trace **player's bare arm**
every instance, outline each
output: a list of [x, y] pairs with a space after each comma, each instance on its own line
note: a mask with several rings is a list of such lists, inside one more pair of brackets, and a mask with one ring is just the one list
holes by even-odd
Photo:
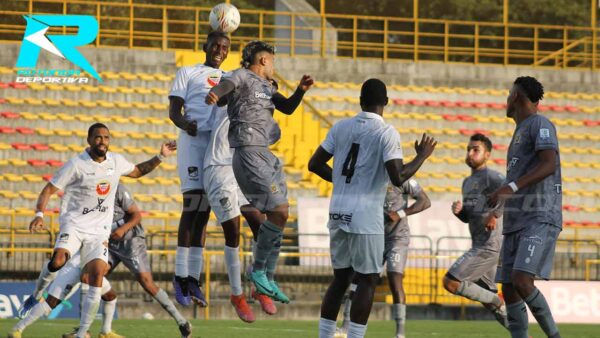
[[295, 92], [288, 98], [278, 92], [271, 99], [275, 105], [276, 109], [287, 115], [290, 115], [294, 112], [301, 102], [304, 95], [306, 91], [310, 89], [314, 83], [314, 81], [310, 75], [303, 75]]
[[422, 190], [421, 190], [416, 197], [416, 198], [413, 204], [404, 209], [404, 211], [406, 215], [407, 216], [419, 213], [431, 207], [431, 202], [429, 198], [426, 193]]
[[309, 171], [314, 173], [323, 179], [329, 182], [332, 182], [332, 168], [326, 163], [331, 159], [333, 155], [324, 150], [321, 146], [319, 146], [309, 161], [308, 166]]
[[[545, 178], [553, 174], [556, 168], [557, 154], [556, 150], [550, 149], [542, 150], [537, 153], [537, 157], [539, 161], [537, 165], [532, 168], [528, 173], [524, 175], [514, 182], [517, 188], [521, 189], [537, 183], [541, 181]], [[491, 194], [488, 200], [488, 205], [492, 207], [496, 207], [514, 193], [513, 189], [507, 184], [501, 187]]]
[[141, 211], [138, 206], [133, 202], [130, 207], [126, 211], [125, 220], [126, 218], [126, 223], [114, 230], [110, 235], [110, 239], [114, 241], [118, 241], [122, 240], [126, 233], [138, 224], [140, 224], [142, 218]]
[[169, 109], [169, 117], [172, 122], [179, 128], [186, 131], [190, 136], [195, 136], [197, 132], [197, 121], [189, 121], [185, 119], [182, 113], [182, 109], [185, 102], [183, 98], [176, 96], [169, 96], [169, 102], [170, 100]]
[[56, 193], [59, 189], [51, 183], [47, 183], [40, 193], [38, 197], [35, 210], [36, 214], [33, 219], [30, 223], [29, 228], [30, 232], [35, 232], [43, 230], [44, 226], [43, 213], [46, 207], [51, 196]]
[[412, 161], [404, 165], [402, 159], [393, 159], [386, 162], [385, 165], [392, 184], [398, 187], [415, 174], [427, 158], [431, 156], [438, 142], [433, 137], [423, 134], [421, 141], [415, 141], [415, 148], [417, 155]]
[[162, 162], [161, 157], [167, 157], [176, 151], [177, 147], [176, 145], [176, 141], [169, 141], [162, 144], [160, 154], [144, 162], [137, 164], [134, 169], [130, 174], [126, 175], [127, 177], [136, 178], [142, 177], [152, 171]]

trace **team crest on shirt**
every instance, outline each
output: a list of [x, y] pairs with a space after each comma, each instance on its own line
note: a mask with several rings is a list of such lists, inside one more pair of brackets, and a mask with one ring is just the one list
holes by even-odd
[[221, 75], [220, 73], [214, 73], [207, 76], [207, 85], [212, 88], [220, 83]]
[[194, 166], [190, 166], [192, 167], [188, 167], [188, 176], [191, 178], [197, 178], [199, 174], [199, 172], [198, 167]]
[[69, 238], [69, 234], [67, 233], [61, 233], [59, 236], [59, 242], [64, 243], [66, 243], [67, 242]]
[[232, 205], [229, 199], [229, 198], [226, 197], [219, 200], [219, 201], [223, 209], [228, 211], [232, 209]]
[[110, 191], [110, 183], [107, 181], [100, 181], [96, 186], [96, 192], [99, 196], [103, 196], [107, 195]]
[[519, 144], [521, 139], [521, 134], [519, 133], [520, 134], [516, 134], [514, 138], [513, 144]]
[[279, 191], [279, 190], [276, 184], [274, 183], [273, 183], [270, 188], [271, 188], [271, 192], [274, 193], [280, 192]]

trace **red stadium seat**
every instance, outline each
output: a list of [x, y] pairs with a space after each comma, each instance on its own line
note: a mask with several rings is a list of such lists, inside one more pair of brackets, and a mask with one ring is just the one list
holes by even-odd
[[26, 89], [28, 88], [27, 85], [20, 83], [14, 82], [12, 82], [8, 84], [10, 87], [17, 89]]
[[35, 134], [35, 130], [31, 128], [25, 127], [18, 127], [14, 129], [21, 134], [30, 135]]
[[27, 160], [27, 161], [30, 166], [37, 167], [42, 167], [47, 165], [47, 162], [43, 160], [31, 159]]
[[398, 105], [404, 105], [408, 104], [408, 101], [407, 100], [399, 99], [394, 99], [392, 100], [393, 104]]
[[46, 160], [47, 164], [53, 167], [61, 167], [64, 163], [62, 161], [56, 160]]
[[5, 89], [9, 88], [9, 84], [8, 83], [0, 82], [0, 87], [1, 89]]
[[459, 120], [467, 122], [473, 121], [476, 119], [473, 116], [469, 115], [462, 114], [458, 114], [457, 117]]
[[30, 150], [32, 149], [30, 145], [29, 144], [17, 143], [12, 143], [11, 145], [14, 149], [19, 150]]
[[492, 159], [493, 162], [499, 165], [506, 165], [507, 162], [506, 159], [496, 158], [498, 159]]
[[477, 102], [473, 102], [472, 105], [472, 107], [480, 109], [484, 108], [488, 108], [489, 107], [489, 103]]
[[37, 151], [45, 151], [50, 149], [50, 147], [48, 145], [44, 144], [31, 144], [31, 148], [32, 148]]
[[50, 181], [50, 179], [54, 176], [51, 174], [44, 174], [43, 176], [42, 174], [42, 179], [45, 181]]
[[434, 107], [438, 107], [441, 106], [441, 102], [440, 101], [430, 100], [425, 100], [424, 102], [426, 106]]
[[576, 212], [581, 210], [581, 208], [576, 206], [570, 205], [563, 205], [563, 210], [572, 212]]
[[583, 120], [583, 124], [586, 126], [591, 127], [599, 126], [600, 124], [600, 120], [595, 121], [591, 120]]
[[448, 121], [454, 121], [458, 120], [458, 116], [457, 115], [449, 114], [442, 114], [442, 118]]
[[566, 111], [572, 113], [576, 113], [580, 112], [579, 108], [572, 106], [565, 106]]
[[10, 127], [0, 126], [0, 133], [5, 134], [12, 134], [16, 133], [16, 130], [14, 128]]
[[408, 100], [408, 102], [410, 105], [419, 106], [423, 106], [425, 105], [425, 101], [416, 99], [410, 99], [412, 100]]
[[501, 110], [499, 109], [504, 109], [506, 108], [506, 104], [496, 103], [491, 103], [487, 106], [492, 109], [496, 109]]
[[493, 149], [502, 151], [506, 151], [508, 148], [508, 146], [504, 145], [494, 144], [493, 147]]
[[20, 114], [18, 113], [7, 111], [3, 112], [0, 112], [0, 116], [7, 119], [18, 119], [20, 118]]
[[452, 108], [457, 106], [456, 102], [444, 100], [443, 100], [439, 102], [442, 104], [441, 105], [445, 107]]

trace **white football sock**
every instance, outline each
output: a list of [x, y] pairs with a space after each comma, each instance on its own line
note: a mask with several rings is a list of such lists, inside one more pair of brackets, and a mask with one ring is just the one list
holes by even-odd
[[187, 278], [188, 276], [188, 265], [189, 247], [182, 247], [178, 246], [176, 249], [175, 276], [183, 278]]
[[231, 288], [232, 295], [238, 296], [242, 294], [241, 273], [240, 266], [239, 251], [239, 247], [233, 248], [225, 245], [224, 249], [226, 266], [227, 266], [229, 280]]

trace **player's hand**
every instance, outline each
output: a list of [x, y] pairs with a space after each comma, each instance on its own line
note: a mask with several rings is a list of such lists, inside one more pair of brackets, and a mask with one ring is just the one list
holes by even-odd
[[314, 83], [314, 82], [313, 78], [309, 75], [305, 75], [307, 74], [303, 75], [300, 81], [298, 86], [301, 90], [305, 92], [311, 88]]
[[205, 103], [209, 105], [213, 105], [217, 103], [219, 101], [219, 97], [214, 93], [213, 92], [209, 92], [206, 96], [205, 99]]
[[395, 211], [390, 211], [386, 212], [391, 221], [395, 224], [401, 220], [401, 219], [397, 212]]
[[488, 207], [495, 208], [501, 203], [503, 202], [513, 194], [513, 190], [508, 185], [504, 185], [491, 194], [488, 199]]
[[457, 200], [452, 203], [451, 211], [452, 209], [453, 214], [457, 215], [462, 211], [463, 207], [462, 202]]
[[188, 121], [184, 129], [187, 133], [188, 135], [192, 136], [196, 136], [197, 134], [197, 122], [195, 121]]
[[495, 216], [491, 213], [490, 214], [486, 222], [485, 229], [489, 232], [493, 231], [496, 227], [497, 223], [497, 220]]
[[29, 227], [29, 231], [32, 233], [40, 231], [44, 229], [44, 222], [43, 217], [36, 216], [30, 223]]
[[162, 144], [160, 152], [161, 155], [167, 157], [175, 152], [177, 148], [176, 141], [172, 140], [173, 141], [168, 141]]
[[418, 153], [416, 154], [425, 157], [423, 158], [428, 158], [433, 152], [437, 144], [437, 141], [432, 137], [424, 133], [422, 137], [420, 144], [416, 139], [415, 142], [415, 151]]
[[122, 227], [119, 227], [113, 231], [110, 236], [110, 240], [117, 241], [121, 241], [124, 237], [126, 233], [126, 229]]

